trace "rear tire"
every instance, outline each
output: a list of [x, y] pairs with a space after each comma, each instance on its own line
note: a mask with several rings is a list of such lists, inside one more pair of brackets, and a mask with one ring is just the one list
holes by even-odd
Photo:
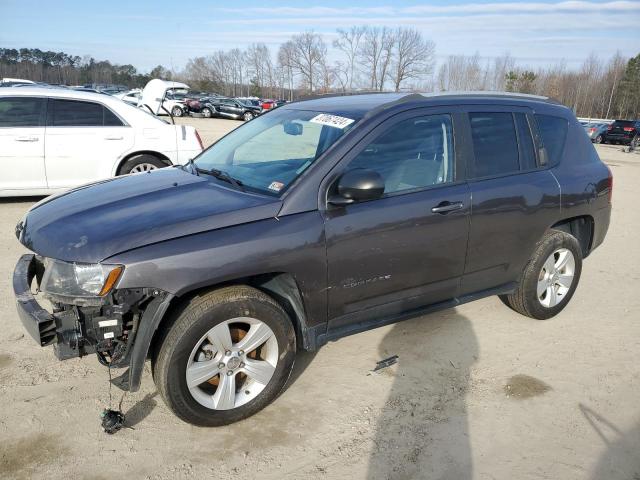
[[209, 292], [194, 298], [178, 313], [170, 327], [164, 332], [152, 361], [153, 378], [164, 401], [177, 416], [186, 422], [200, 426], [222, 426], [244, 419], [258, 412], [274, 400], [284, 388], [292, 370], [296, 353], [296, 339], [293, 325], [282, 307], [263, 292], [247, 286], [231, 286]]
[[595, 143], [600, 144], [603, 142], [603, 138], [602, 135], [598, 135], [595, 140]]
[[208, 108], [204, 108], [202, 111], [202, 113], [203, 117], [207, 118], [211, 118], [212, 117], [212, 113], [210, 109]]
[[167, 164], [155, 156], [148, 154], [139, 154], [141, 155], [136, 155], [128, 159], [120, 168], [118, 175], [124, 175], [132, 173], [143, 173], [165, 167], [167, 166]]
[[533, 255], [525, 267], [516, 289], [512, 294], [499, 296], [503, 303], [522, 315], [541, 320], [550, 318], [556, 315], [565, 308], [574, 293], [579, 281], [582, 265], [582, 255], [580, 246], [576, 238], [569, 234], [558, 230], [549, 230], [537, 245]]
[[245, 112], [243, 116], [244, 121], [249, 121], [253, 119], [254, 117], [254, 115], [250, 112]]
[[184, 112], [183, 109], [177, 106], [176, 106], [172, 108], [171, 112], [172, 116], [176, 117], [180, 117], [183, 116]]

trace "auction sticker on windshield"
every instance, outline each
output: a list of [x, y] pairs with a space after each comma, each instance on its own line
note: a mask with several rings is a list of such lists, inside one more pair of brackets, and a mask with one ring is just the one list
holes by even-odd
[[273, 191], [278, 192], [284, 187], [284, 184], [281, 182], [275, 181], [271, 183], [268, 188]]
[[328, 114], [319, 114], [308, 121], [315, 123], [343, 129], [352, 124], [355, 120], [344, 117]]

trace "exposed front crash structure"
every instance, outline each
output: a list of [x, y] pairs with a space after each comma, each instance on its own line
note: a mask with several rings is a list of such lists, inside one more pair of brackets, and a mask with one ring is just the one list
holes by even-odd
[[20, 318], [28, 333], [43, 347], [52, 345], [56, 356], [60, 361], [96, 353], [101, 363], [113, 367], [129, 367], [129, 383], [124, 387], [131, 391], [138, 391], [143, 368], [153, 335], [173, 296], [160, 290], [147, 288], [116, 290], [103, 297], [100, 305], [81, 306], [59, 302], [51, 298], [51, 311], [42, 307], [31, 290], [35, 279], [38, 293], [45, 270], [43, 259], [33, 254], [25, 254], [19, 260], [14, 271], [13, 286]]

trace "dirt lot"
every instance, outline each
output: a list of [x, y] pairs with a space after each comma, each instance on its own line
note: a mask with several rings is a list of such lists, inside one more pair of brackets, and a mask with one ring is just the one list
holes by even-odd
[[[11, 283], [12, 268], [23, 249], [13, 236], [14, 225], [33, 203], [32, 199], [0, 200], [0, 406], [0, 478], [71, 479], [144, 478], [155, 479], [218, 478], [305, 479], [409, 479], [640, 479], [640, 214], [638, 208], [640, 179], [640, 155], [621, 153], [619, 147], [602, 146], [598, 151], [612, 168], [615, 178], [613, 219], [607, 240], [585, 263], [581, 283], [571, 303], [558, 318], [538, 322], [515, 314], [495, 297], [340, 340], [299, 359], [291, 385], [275, 403], [252, 418], [227, 428], [201, 429], [182, 423], [165, 408], [147, 371], [140, 392], [126, 396], [122, 404], [131, 428], [108, 437], [99, 427], [99, 414], [109, 401], [107, 371], [92, 357], [58, 363], [50, 349], [40, 349], [24, 332], [15, 312]], [[226, 120], [186, 120], [197, 127], [207, 142], [240, 123]], [[399, 354], [399, 364], [378, 373], [369, 373], [377, 360]], [[114, 404], [120, 399], [120, 390], [113, 389]]]

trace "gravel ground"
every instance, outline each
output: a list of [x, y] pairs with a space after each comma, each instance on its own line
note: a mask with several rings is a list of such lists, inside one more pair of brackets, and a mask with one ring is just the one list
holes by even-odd
[[[568, 307], [555, 319], [540, 321], [525, 318], [504, 307], [496, 297], [339, 340], [299, 359], [290, 386], [275, 403], [248, 420], [225, 428], [201, 429], [180, 422], [162, 403], [147, 370], [140, 392], [125, 395], [122, 406], [131, 427], [110, 437], [101, 431], [99, 413], [109, 402], [107, 371], [93, 357], [57, 362], [51, 350], [38, 348], [25, 333], [16, 315], [10, 277], [16, 260], [25, 249], [14, 239], [14, 226], [35, 200], [29, 199], [0, 200], [0, 406], [0, 479], [115, 479], [124, 473], [131, 479], [244, 478], [279, 479], [538, 479], [640, 479], [640, 259], [640, 215], [637, 206], [640, 181], [640, 155], [621, 153], [619, 147], [599, 146], [600, 155], [612, 168], [615, 177], [613, 217], [607, 240], [585, 263], [580, 286]], [[222, 120], [180, 119], [196, 126], [207, 143], [241, 122]], [[399, 363], [378, 373], [370, 373], [377, 360], [399, 354]], [[120, 401], [121, 391], [113, 389], [113, 405]]]

